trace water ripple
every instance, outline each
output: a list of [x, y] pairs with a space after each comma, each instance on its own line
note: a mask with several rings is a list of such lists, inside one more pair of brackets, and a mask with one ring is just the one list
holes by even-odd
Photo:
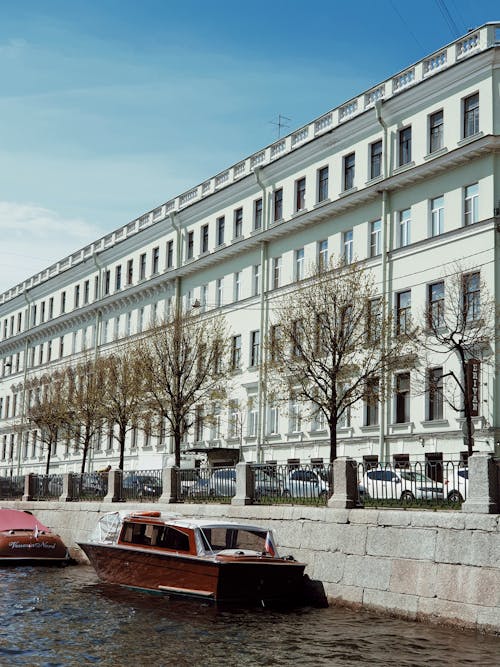
[[284, 665], [350, 667], [356, 665], [411, 667], [441, 665], [496, 667], [500, 650], [500, 638], [434, 627], [336, 608], [318, 609], [309, 608], [284, 611], [265, 609], [219, 609], [202, 602], [185, 601], [145, 594], [99, 583], [91, 569], [86, 567], [56, 568], [23, 567], [19, 568], [0, 568], [0, 578], [3, 602], [0, 606], [0, 667], [72, 667], [97, 664], [101, 667], [120, 667], [126, 664], [159, 667], [189, 667], [197, 663], [209, 667], [224, 664], [246, 667]]

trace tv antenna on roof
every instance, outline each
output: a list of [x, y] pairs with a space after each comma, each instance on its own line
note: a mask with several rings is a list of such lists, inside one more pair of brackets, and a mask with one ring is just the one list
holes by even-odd
[[268, 121], [272, 124], [277, 127], [278, 133], [278, 139], [281, 138], [281, 130], [284, 128], [288, 128], [289, 124], [283, 121], [291, 121], [291, 119], [281, 114], [278, 115], [278, 120], [276, 121]]

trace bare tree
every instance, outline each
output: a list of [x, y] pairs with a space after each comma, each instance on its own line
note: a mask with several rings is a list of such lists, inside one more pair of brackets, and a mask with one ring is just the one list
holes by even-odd
[[[465, 423], [465, 436], [469, 456], [473, 451], [473, 441], [472, 418], [479, 414], [478, 394], [480, 385], [479, 378], [480, 365], [488, 351], [490, 341], [494, 338], [495, 317], [496, 309], [494, 300], [489, 293], [478, 269], [469, 270], [457, 263], [449, 275], [429, 286], [428, 305], [423, 316], [422, 328], [427, 334], [423, 340], [424, 351], [447, 358], [454, 358], [458, 361], [459, 374], [452, 369], [445, 373], [436, 374], [430, 370], [425, 381], [426, 389], [438, 400], [444, 399], [455, 411], [464, 415]], [[444, 392], [442, 380], [450, 376], [454, 382], [454, 389]]]
[[180, 450], [182, 437], [192, 424], [196, 406], [219, 401], [225, 397], [229, 378], [228, 347], [228, 339], [225, 322], [220, 316], [205, 316], [191, 312], [183, 313], [177, 308], [171, 317], [151, 326], [142, 342], [142, 370], [146, 383], [150, 405], [164, 416], [169, 424], [174, 441], [175, 465], [180, 466]]
[[49, 375], [29, 380], [27, 384], [27, 392], [31, 398], [26, 407], [26, 419], [39, 430], [41, 443], [47, 447], [46, 466], [46, 474], [49, 475], [51, 457], [53, 446], [57, 443], [58, 435], [64, 428], [67, 422], [68, 414], [68, 385], [66, 373], [55, 372]]
[[315, 266], [309, 279], [281, 298], [274, 309], [275, 319], [267, 345], [270, 385], [270, 394], [274, 400], [286, 404], [292, 397], [313, 415], [322, 413], [329, 427], [330, 441], [330, 462], [337, 458], [337, 429], [340, 421], [350, 408], [363, 398], [372, 403], [381, 399], [386, 378], [391, 371], [411, 363], [417, 332], [408, 320], [393, 333], [393, 324], [376, 289], [371, 272], [359, 264], [349, 265], [332, 262], [326, 269], [321, 265]]
[[139, 425], [148, 422], [151, 417], [146, 400], [144, 368], [140, 347], [135, 343], [128, 343], [111, 355], [102, 359], [104, 378], [102, 390], [104, 419], [108, 424], [113, 437], [117, 440], [119, 447], [119, 469], [123, 470], [125, 446], [127, 434]]
[[67, 368], [70, 389], [68, 399], [68, 431], [76, 445], [81, 449], [82, 455], [81, 472], [84, 473], [88, 454], [94, 439], [101, 431], [105, 417], [105, 407], [103, 399], [103, 388], [105, 384], [106, 374], [109, 364], [107, 360], [99, 357], [94, 359], [87, 357], [72, 368]]

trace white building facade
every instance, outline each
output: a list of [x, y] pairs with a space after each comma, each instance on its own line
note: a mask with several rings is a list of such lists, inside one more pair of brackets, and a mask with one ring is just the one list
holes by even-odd
[[[24, 423], [25, 381], [33, 375], [42, 375], [74, 361], [86, 349], [105, 354], [123, 340], [141, 333], [153, 319], [167, 314], [178, 289], [185, 306], [223, 313], [230, 329], [235, 388], [229, 403], [217, 408], [217, 419], [193, 429], [184, 444], [186, 451], [219, 451], [221, 462], [227, 450], [242, 450], [245, 461], [328, 460], [329, 438], [321, 419], [302, 418], [299, 405], [281, 409], [267, 403], [261, 358], [262, 344], [272, 323], [273, 303], [306, 276], [309, 265], [333, 256], [351, 262], [362, 259], [371, 270], [398, 322], [410, 313], [416, 316], [446, 297], [446, 279], [458, 264], [463, 268], [471, 300], [480, 282], [497, 301], [500, 288], [500, 263], [497, 259], [500, 240], [500, 24], [487, 24], [183, 194], [127, 224], [0, 295], [0, 476], [44, 471], [45, 457], [37, 432]], [[339, 454], [367, 461], [459, 460], [465, 449], [462, 431], [463, 417], [432, 392], [413, 392], [411, 367], [393, 377], [394, 391], [373, 410], [359, 402], [339, 431]], [[498, 352], [495, 338], [478, 370], [474, 424], [476, 449], [492, 451], [500, 439]], [[170, 437], [140, 435], [129, 442], [125, 458], [126, 469], [159, 467], [172, 451]], [[70, 442], [59, 442], [52, 451], [52, 472], [78, 471], [82, 456]], [[118, 461], [117, 443], [108, 438], [94, 444], [89, 469], [98, 469]], [[428, 372], [458, 372], [456, 359], [444, 356], [432, 361]]]

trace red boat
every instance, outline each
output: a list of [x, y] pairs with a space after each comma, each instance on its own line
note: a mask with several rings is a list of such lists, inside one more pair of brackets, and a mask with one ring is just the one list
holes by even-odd
[[68, 560], [68, 551], [60, 537], [43, 524], [30, 512], [12, 509], [0, 508], [0, 563], [25, 561], [62, 562]]
[[302, 591], [305, 564], [297, 562], [291, 557], [279, 557], [271, 531], [255, 526], [228, 522], [162, 517], [161, 512], [146, 512], [126, 514], [115, 512], [103, 516], [91, 541], [79, 544], [88, 557], [101, 580], [129, 587], [173, 595], [192, 596], [217, 601], [247, 602], [296, 601]]

